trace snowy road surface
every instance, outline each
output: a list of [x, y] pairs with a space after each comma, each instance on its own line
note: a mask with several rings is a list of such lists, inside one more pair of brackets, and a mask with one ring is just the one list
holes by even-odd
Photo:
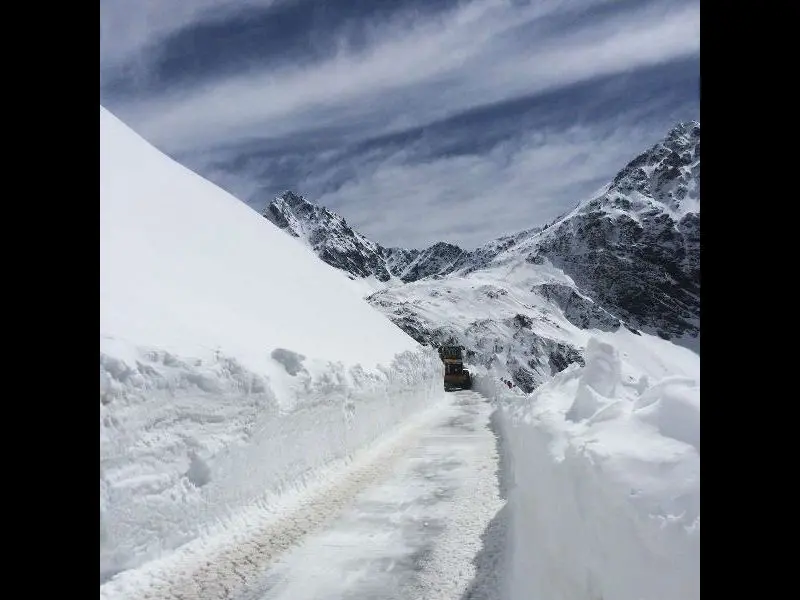
[[473, 559], [481, 546], [480, 536], [500, 506], [496, 476], [497, 460], [494, 437], [487, 427], [490, 408], [483, 398], [474, 392], [456, 392], [447, 396], [452, 402], [428, 426], [416, 432], [416, 440], [396, 463], [389, 477], [362, 491], [331, 525], [276, 560], [244, 598], [264, 600], [415, 598], [460, 598], [474, 575]]
[[227, 598], [232, 600], [379, 599], [460, 599], [476, 577], [475, 558], [482, 548], [482, 535], [503, 504], [498, 488], [496, 438], [488, 426], [492, 409], [486, 399], [473, 391], [447, 393], [444, 401], [370, 451], [369, 456], [356, 461], [329, 484], [261, 530], [255, 530], [244, 540], [187, 570], [185, 562], [180, 573], [161, 572], [147, 590], [109, 590], [100, 596], [119, 598], [133, 593], [140, 598]]

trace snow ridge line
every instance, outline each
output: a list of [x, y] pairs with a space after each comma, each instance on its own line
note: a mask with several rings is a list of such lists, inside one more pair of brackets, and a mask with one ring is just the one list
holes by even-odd
[[166, 558], [121, 574], [100, 587], [100, 600], [140, 599], [145, 600], [206, 600], [210, 598], [231, 600], [246, 591], [246, 585], [266, 569], [273, 560], [295, 544], [301, 538], [319, 529], [339, 513], [364, 488], [390, 475], [395, 463], [419, 438], [439, 413], [447, 410], [451, 404], [446, 399], [415, 415], [382, 439], [356, 453], [348, 460], [340, 460], [315, 476], [312, 482], [266, 506], [255, 506], [242, 515], [238, 525], [220, 533], [193, 541]]

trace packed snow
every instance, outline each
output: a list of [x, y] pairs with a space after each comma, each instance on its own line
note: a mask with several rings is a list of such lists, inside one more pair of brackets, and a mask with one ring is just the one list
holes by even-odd
[[507, 514], [509, 519], [506, 552], [508, 558], [502, 578], [510, 598], [557, 598], [564, 600], [611, 598], [618, 600], [689, 600], [699, 598], [700, 542], [700, 434], [699, 357], [691, 351], [648, 335], [638, 336], [626, 331], [599, 333], [588, 341], [585, 367], [574, 363], [528, 395], [515, 388], [508, 390], [496, 372], [478, 369], [475, 386], [499, 405], [499, 429], [506, 445], [505, 476], [509, 481]]
[[237, 512], [307, 482], [337, 460], [343, 460], [442, 395], [441, 364], [435, 351], [423, 348], [355, 294], [350, 281], [235, 198], [163, 155], [101, 107], [100, 115], [100, 581], [162, 555], [231, 519]]

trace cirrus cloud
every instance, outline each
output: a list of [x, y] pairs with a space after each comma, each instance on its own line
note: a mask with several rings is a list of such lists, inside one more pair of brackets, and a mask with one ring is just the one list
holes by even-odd
[[[208, 69], [189, 81], [179, 77], [119, 94], [106, 89], [107, 106], [153, 143], [256, 206], [288, 186], [338, 210], [382, 243], [421, 245], [442, 238], [478, 244], [527, 218], [531, 227], [566, 209], [615, 172], [628, 159], [665, 133], [670, 119], [698, 118], [699, 1], [547, 0], [536, 2], [477, 0], [441, 4], [402, 2], [363, 15], [351, 8], [344, 18], [312, 21], [295, 18], [302, 10], [319, 10], [316, 0], [299, 0], [283, 3], [253, 0], [246, 3], [275, 32], [274, 18], [289, 24], [286, 37], [264, 43], [263, 52], [237, 69], [237, 44], [232, 42], [226, 69]], [[218, 35], [241, 4], [204, 0], [172, 13], [159, 27], [120, 39], [107, 64], [123, 64], [138, 56], [143, 69], [154, 70], [170, 36], [205, 31], [197, 24], [216, 18]], [[505, 220], [483, 209], [496, 196], [501, 189], [509, 218]], [[316, 51], [305, 54], [300, 40], [318, 40]], [[254, 54], [252, 39], [241, 43], [241, 53]], [[231, 27], [226, 39], [237, 40], [238, 29]], [[443, 219], [417, 218], [442, 211]], [[202, 49], [191, 59], [202, 63]], [[346, 4], [330, 3], [325, 10]]]

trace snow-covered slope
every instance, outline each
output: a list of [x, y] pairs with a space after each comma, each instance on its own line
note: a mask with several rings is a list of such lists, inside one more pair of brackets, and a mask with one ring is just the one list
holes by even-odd
[[699, 355], [651, 335], [636, 336], [625, 330], [594, 335], [588, 342], [585, 367], [572, 365], [526, 396], [503, 387], [496, 372], [475, 376], [475, 387], [499, 403], [499, 430], [507, 445], [503, 479], [515, 482], [508, 492], [508, 531], [505, 571], [498, 576], [514, 598], [556, 598], [567, 600], [594, 598], [673, 600], [691, 600], [700, 598], [700, 394]]
[[433, 351], [423, 348], [355, 294], [351, 282], [235, 198], [160, 153], [101, 107], [100, 112], [100, 433], [101, 579], [181, 544], [238, 509], [286, 486], [363, 446], [441, 393], [441, 361]]
[[476, 367], [493, 368], [528, 392], [573, 362], [583, 363], [582, 352], [592, 331], [620, 329], [620, 321], [575, 291], [573, 283], [557, 269], [541, 268], [523, 285], [496, 271], [479, 272], [465, 277], [452, 276], [438, 280], [422, 280], [399, 287], [375, 292], [367, 298], [375, 306], [382, 309], [395, 323], [421, 342], [436, 346], [453, 343], [465, 346], [468, 363]]

